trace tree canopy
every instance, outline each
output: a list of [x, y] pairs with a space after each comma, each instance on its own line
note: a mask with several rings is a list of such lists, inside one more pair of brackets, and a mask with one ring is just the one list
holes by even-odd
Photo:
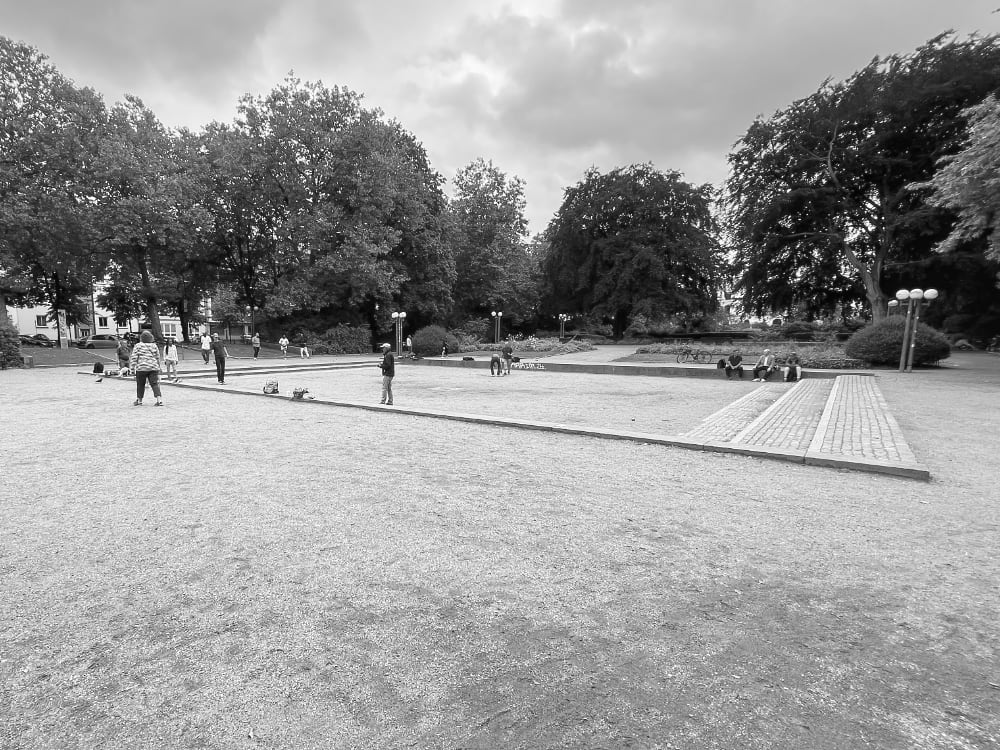
[[699, 316], [715, 310], [718, 273], [722, 265], [711, 208], [712, 196], [710, 186], [695, 187], [683, 181], [679, 173], [659, 171], [645, 163], [615, 169], [605, 175], [592, 167], [581, 182], [566, 190], [563, 202], [545, 233], [547, 248], [543, 264], [543, 308], [550, 316], [564, 313], [609, 319], [616, 337], [622, 334], [636, 314], [659, 320], [672, 316]]
[[731, 173], [726, 185], [727, 221], [735, 243], [737, 272], [746, 308], [757, 313], [798, 307], [816, 315], [829, 314], [836, 308], [866, 305], [875, 318], [885, 314], [884, 274], [888, 266], [915, 262], [927, 257], [948, 229], [951, 214], [921, 199], [908, 184], [931, 179], [938, 159], [960, 149], [966, 128], [960, 112], [1000, 87], [1000, 46], [996, 36], [958, 40], [946, 33], [911, 53], [875, 59], [845, 82], [826, 82], [813, 94], [750, 126], [729, 158]]
[[992, 94], [982, 102], [966, 109], [962, 114], [969, 122], [968, 139], [960, 152], [943, 158], [941, 167], [929, 181], [912, 185], [914, 191], [928, 190], [927, 200], [930, 205], [952, 210], [957, 214], [957, 220], [947, 237], [935, 247], [940, 252], [950, 252], [959, 249], [963, 243], [985, 239], [988, 245], [987, 255], [991, 260], [1000, 261], [1000, 168], [1000, 102]]

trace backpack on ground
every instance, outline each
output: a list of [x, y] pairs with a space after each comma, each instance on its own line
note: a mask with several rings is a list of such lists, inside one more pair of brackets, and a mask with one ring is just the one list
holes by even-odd
[[279, 387], [277, 379], [270, 379], [265, 382], [263, 389], [264, 394], [277, 394], [279, 391]]

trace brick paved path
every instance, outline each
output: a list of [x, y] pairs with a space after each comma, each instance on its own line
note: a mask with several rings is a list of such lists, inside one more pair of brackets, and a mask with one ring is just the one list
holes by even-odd
[[707, 418], [682, 437], [705, 444], [709, 448], [727, 449], [801, 460], [806, 463], [857, 468], [928, 479], [928, 471], [919, 465], [874, 379], [868, 376], [845, 375], [832, 380], [802, 380], [790, 388], [782, 384], [766, 384]]
[[836, 379], [831, 395], [809, 448], [810, 453], [847, 456], [885, 461], [916, 464], [916, 458], [907, 443], [897, 422], [890, 412], [883, 396], [873, 379], [853, 376], [845, 376]]

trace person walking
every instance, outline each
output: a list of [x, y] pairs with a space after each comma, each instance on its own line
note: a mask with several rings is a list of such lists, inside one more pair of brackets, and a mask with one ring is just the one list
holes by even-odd
[[308, 346], [308, 341], [304, 333], [299, 339], [300, 353], [300, 358], [310, 358], [310, 354]]
[[225, 345], [220, 339], [219, 334], [213, 334], [211, 348], [214, 355], [216, 369], [219, 384], [225, 384], [225, 376], [226, 360], [228, 356], [228, 351]]
[[389, 405], [393, 405], [392, 382], [394, 375], [394, 358], [391, 352], [391, 345], [386, 342], [381, 345], [383, 356], [380, 366], [382, 377], [382, 381], [381, 404]]
[[405, 350], [408, 356], [413, 357], [412, 340], [410, 336], [407, 336], [405, 342]]
[[251, 339], [251, 344], [253, 348], [253, 360], [257, 361], [259, 354], [261, 346], [261, 341], [259, 333], [255, 332]]
[[155, 406], [163, 406], [159, 382], [160, 362], [159, 350], [154, 342], [152, 333], [145, 329], [140, 336], [140, 341], [133, 347], [129, 362], [130, 369], [135, 373], [137, 394], [134, 406], [142, 406], [147, 380], [156, 399]]
[[177, 367], [179, 360], [178, 348], [174, 338], [170, 336], [164, 349], [164, 361], [166, 376], [168, 380], [178, 380]]
[[502, 348], [502, 355], [504, 367], [502, 374], [506, 375], [510, 374], [513, 355], [513, 349], [510, 340], [508, 339]]
[[200, 340], [201, 344], [201, 352], [205, 365], [209, 364], [210, 358], [210, 354], [213, 340], [207, 331], [202, 333]]
[[287, 357], [287, 353], [288, 347], [290, 342], [286, 335], [283, 334], [278, 343], [282, 353], [283, 359]]

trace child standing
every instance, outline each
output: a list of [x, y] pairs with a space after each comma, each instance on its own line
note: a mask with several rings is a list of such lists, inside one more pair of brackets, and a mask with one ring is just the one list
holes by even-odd
[[167, 342], [164, 352], [164, 360], [166, 376], [168, 380], [178, 380], [177, 367], [179, 360], [179, 354], [175, 339], [171, 336]]

